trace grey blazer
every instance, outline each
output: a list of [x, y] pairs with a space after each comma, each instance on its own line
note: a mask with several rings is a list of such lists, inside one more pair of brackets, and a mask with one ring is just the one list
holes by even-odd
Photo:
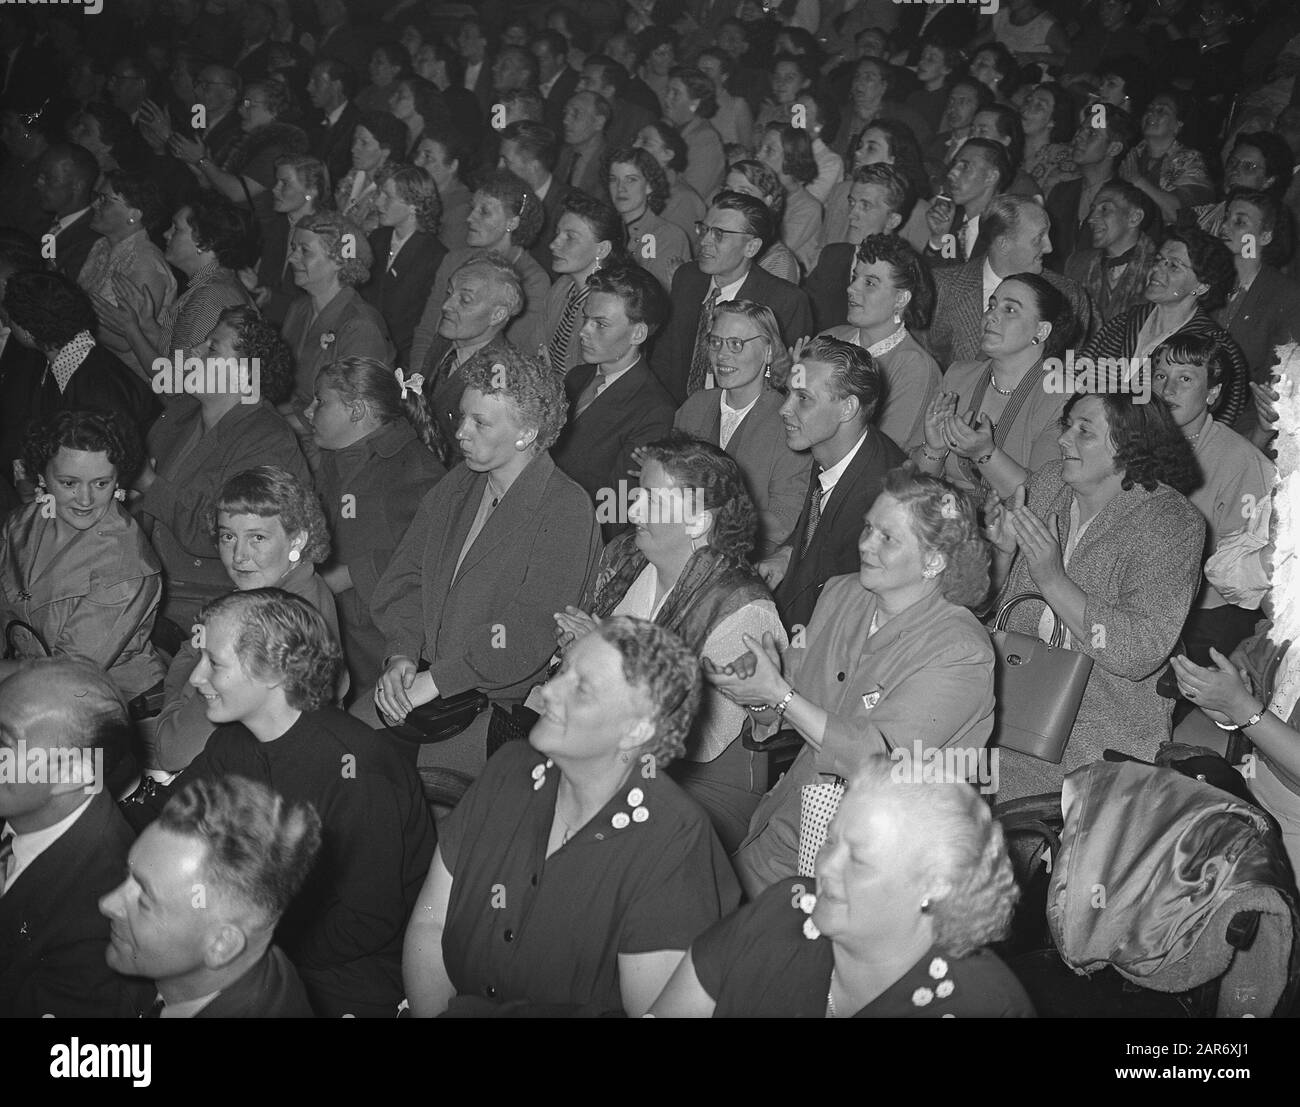
[[[726, 451], [737, 462], [759, 516], [756, 556], [761, 559], [774, 552], [789, 536], [801, 512], [808, 491], [812, 457], [809, 451], [795, 452], [788, 448], [779, 413], [785, 397], [780, 393], [770, 389], [761, 393], [752, 410], [744, 417], [727, 444]], [[694, 393], [678, 410], [673, 426], [715, 444], [720, 444], [720, 388]]]
[[487, 476], [460, 464], [426, 494], [412, 522], [375, 587], [370, 613], [387, 643], [387, 654], [428, 659], [435, 685], [444, 697], [478, 687], [499, 703], [520, 703], [543, 673], [555, 647], [553, 613], [580, 602], [596, 566], [602, 541], [588, 493], [556, 467], [549, 454], [542, 452], [521, 473], [487, 521], [457, 570], [456, 564], [479, 507]]

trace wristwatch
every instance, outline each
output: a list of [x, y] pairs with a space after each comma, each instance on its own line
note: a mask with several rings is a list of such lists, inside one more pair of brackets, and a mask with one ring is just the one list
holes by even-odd
[[776, 713], [778, 725], [783, 721], [785, 712], [797, 693], [792, 687], [779, 702], [772, 707]]
[[1215, 725], [1221, 729], [1227, 731], [1245, 730], [1258, 724], [1263, 719], [1265, 712], [1265, 706], [1261, 705], [1260, 709], [1256, 711], [1244, 722], [1240, 724], [1236, 724], [1231, 722], [1226, 724], [1215, 721]]

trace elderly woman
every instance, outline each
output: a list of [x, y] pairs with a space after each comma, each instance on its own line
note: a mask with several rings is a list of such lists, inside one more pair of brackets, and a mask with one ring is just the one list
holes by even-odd
[[[504, 707], [521, 704], [552, 654], [554, 610], [580, 601], [594, 570], [599, 547], [599, 530], [588, 493], [557, 469], [548, 452], [563, 426], [567, 406], [560, 377], [540, 361], [503, 346], [476, 354], [461, 367], [464, 383], [457, 441], [465, 460], [427, 494], [374, 591], [370, 612], [386, 643], [387, 664], [376, 688], [372, 706], [359, 701], [353, 712], [375, 721], [374, 708], [389, 721], [403, 721], [413, 706], [477, 689]], [[483, 767], [489, 711], [451, 741], [420, 747], [423, 767], [443, 766], [473, 775]]]
[[387, 110], [406, 127], [408, 141], [397, 160], [411, 161], [427, 128], [447, 125], [451, 120], [446, 101], [436, 85], [418, 76], [407, 76], [395, 81], [388, 99]]
[[227, 152], [221, 165], [217, 165], [202, 148], [181, 158], [197, 168], [204, 184], [232, 202], [248, 205], [260, 221], [269, 218], [274, 209], [272, 193], [276, 183], [276, 163], [281, 157], [305, 155], [308, 145], [307, 136], [302, 129], [284, 120], [291, 110], [289, 95], [279, 83], [270, 81], [253, 81], [246, 86], [239, 107], [242, 135]]
[[482, 175], [478, 181], [469, 215], [466, 248], [449, 252], [438, 270], [412, 344], [412, 365], [421, 366], [429, 346], [438, 332], [441, 311], [452, 274], [474, 256], [498, 253], [515, 268], [522, 282], [525, 302], [523, 312], [506, 328], [507, 339], [520, 350], [535, 351], [544, 339], [543, 322], [551, 282], [545, 271], [527, 251], [542, 228], [545, 216], [541, 202], [521, 178], [506, 170], [494, 170]]
[[177, 626], [171, 632], [175, 640], [184, 640], [201, 604], [229, 590], [229, 577], [212, 539], [212, 514], [219, 489], [234, 475], [261, 463], [288, 470], [304, 487], [312, 487], [307, 465], [291, 429], [273, 406], [288, 397], [293, 381], [292, 355], [283, 338], [250, 307], [227, 309], [207, 340], [194, 349], [195, 356], [227, 359], [227, 364], [258, 366], [252, 382], [261, 393], [242, 387], [246, 382], [228, 378], [225, 390], [207, 389], [169, 404], [150, 432], [147, 443], [149, 459], [134, 485], [142, 495], [136, 506], [137, 513], [152, 519], [152, 538], [168, 577], [168, 595], [164, 615]]
[[[263, 464], [238, 473], [225, 482], [216, 497], [211, 520], [211, 535], [229, 582], [239, 591], [277, 587], [305, 599], [322, 615], [336, 640], [340, 633], [333, 594], [313, 567], [330, 556], [329, 530], [310, 488], [286, 470]], [[206, 716], [207, 703], [189, 680], [200, 660], [200, 648], [189, 633], [170, 664], [164, 686], [164, 704], [161, 714], [149, 723], [147, 768], [159, 776], [184, 770], [204, 748], [215, 725]]]
[[325, 367], [317, 378], [314, 401], [305, 414], [322, 457], [317, 487], [333, 537], [333, 557], [323, 577], [338, 596], [345, 656], [354, 689], [372, 688], [383, 668], [383, 639], [369, 612], [374, 591], [425, 494], [445, 475], [446, 444], [425, 408], [418, 377], [409, 378], [374, 359], [353, 356]]
[[617, 212], [609, 205], [573, 188], [561, 201], [554, 239], [550, 242], [551, 268], [557, 277], [547, 296], [543, 320], [543, 348], [553, 370], [563, 374], [583, 362], [579, 333], [585, 322], [584, 306], [587, 299], [587, 279], [605, 264], [623, 257], [624, 225]]
[[704, 814], [662, 770], [681, 754], [702, 689], [696, 656], [675, 633], [639, 619], [619, 615], [605, 620], [567, 649], [562, 669], [543, 688], [544, 712], [526, 742], [507, 743], [439, 830], [438, 848], [406, 935], [402, 970], [413, 1015], [531, 1014], [644, 1015], [696, 935], [734, 907], [739, 898], [735, 878]]
[[682, 175], [687, 166], [687, 145], [675, 127], [664, 119], [644, 125], [633, 144], [650, 154], [659, 164], [668, 182], [668, 197], [661, 214], [666, 221], [679, 227], [690, 239], [695, 223], [703, 219], [707, 209], [701, 196]]
[[816, 883], [804, 876], [783, 880], [699, 937], [650, 1011], [655, 1017], [782, 1018], [1033, 1017], [1033, 1007], [1018, 980], [989, 947], [1008, 934], [1019, 893], [1001, 827], [976, 791], [960, 779], [940, 778], [900, 775], [898, 761], [877, 755], [867, 759], [850, 782], [816, 860]]
[[1213, 337], [1224, 343], [1231, 357], [1231, 369], [1214, 415], [1231, 427], [1246, 405], [1249, 369], [1240, 347], [1211, 317], [1224, 304], [1237, 279], [1232, 254], [1223, 241], [1195, 228], [1166, 231], [1143, 293], [1145, 301], [1110, 319], [1080, 352], [1080, 358], [1149, 359], [1158, 345], [1176, 335]]
[[376, 175], [387, 163], [401, 161], [407, 147], [407, 127], [386, 111], [362, 112], [355, 126], [351, 144], [352, 167], [337, 184], [335, 191], [335, 208], [368, 234], [379, 225], [377, 202], [379, 187]]
[[297, 286], [303, 291], [290, 307], [281, 330], [296, 360], [295, 385], [291, 400], [280, 408], [301, 431], [301, 412], [312, 402], [315, 380], [321, 368], [344, 357], [365, 356], [391, 363], [394, 351], [386, 323], [378, 311], [364, 301], [356, 289], [369, 281], [374, 258], [362, 228], [336, 212], [322, 212], [299, 221], [293, 232], [289, 260]]
[[633, 258], [656, 277], [666, 290], [670, 289], [673, 275], [680, 265], [690, 260], [693, 254], [691, 240], [681, 227], [660, 217], [669, 196], [668, 179], [658, 162], [645, 149], [625, 147], [607, 153], [605, 171], [611, 201], [624, 222], [627, 248]]
[[[618, 536], [604, 549], [596, 581], [580, 609], [570, 607], [556, 617], [564, 647], [609, 616], [626, 615], [649, 619], [679, 635], [695, 653], [723, 664], [744, 649], [743, 638], [770, 635], [784, 647], [786, 637], [770, 593], [751, 567], [756, 514], [737, 463], [717, 446], [678, 432], [641, 450], [640, 493], [628, 513], [636, 529]], [[704, 808], [728, 851], [740, 844], [759, 798], [754, 789], [753, 755], [738, 739], [747, 713], [713, 688], [706, 693], [687, 740], [685, 757], [672, 771], [673, 778]]]
[[756, 561], [767, 557], [786, 542], [801, 512], [807, 492], [812, 455], [791, 450], [787, 444], [780, 412], [786, 396], [777, 389], [787, 381], [792, 362], [770, 307], [749, 301], [721, 301], [715, 309], [707, 340], [710, 363], [717, 387], [695, 393], [679, 408], [674, 427], [717, 445], [735, 459], [758, 516], [754, 547]]
[[1198, 150], [1183, 145], [1177, 140], [1194, 107], [1186, 93], [1169, 89], [1155, 95], [1148, 104], [1142, 117], [1142, 140], [1128, 153], [1119, 169], [1120, 176], [1142, 190], [1159, 208], [1166, 222], [1173, 223], [1184, 208], [1188, 209], [1213, 200], [1213, 187], [1204, 158]]
[[100, 311], [101, 304], [118, 309], [120, 288], [128, 288], [152, 307], [153, 318], [170, 308], [175, 298], [177, 283], [162, 253], [151, 239], [151, 234], [161, 231], [166, 218], [160, 193], [151, 179], [114, 170], [104, 177], [95, 195], [90, 227], [103, 237], [94, 243], [76, 281], [94, 299], [100, 319], [100, 338], [104, 345], [144, 377], [149, 377], [153, 356], [140, 362], [127, 336], [112, 325], [120, 318], [116, 310], [110, 318]]
[[940, 389], [940, 370], [933, 358], [912, 336], [913, 331], [924, 331], [929, 325], [936, 295], [928, 267], [914, 249], [896, 235], [880, 234], [867, 237], [858, 247], [852, 280], [848, 292], [848, 323], [825, 332], [868, 350], [885, 380], [885, 400], [877, 416], [877, 427], [906, 452], [923, 440], [925, 413]]
[[393, 1017], [402, 998], [401, 945], [421, 877], [430, 865], [434, 847], [433, 827], [413, 770], [389, 741], [331, 705], [342, 663], [339, 646], [323, 616], [306, 600], [275, 587], [232, 592], [209, 605], [202, 614], [200, 661], [189, 678], [207, 705], [207, 718], [217, 729], [181, 779], [185, 782], [238, 775], [268, 786], [290, 803], [310, 803], [322, 817], [322, 849], [309, 881], [277, 928], [276, 939], [295, 964], [318, 1017]]
[[1061, 460], [1040, 466], [1006, 506], [991, 500], [986, 509], [990, 537], [998, 549], [998, 576], [1011, 561], [999, 601], [1034, 592], [1046, 598], [1022, 603], [1010, 614], [1009, 629], [1049, 637], [1057, 620], [1066, 627], [1065, 646], [1090, 656], [1094, 662], [1062, 763], [1052, 764], [1006, 748], [1001, 750], [1001, 799], [1056, 790], [1065, 775], [1113, 748], [1149, 761], [1160, 743], [1169, 737], [1172, 703], [1157, 692], [1158, 675], [1176, 643], [1199, 584], [1206, 526], [1200, 512], [1184, 497], [1198, 479], [1191, 447], [1161, 399], [1111, 392], [1073, 395], [1065, 407], [1059, 441]]
[[442, 210], [436, 183], [427, 171], [414, 165], [389, 165], [379, 172], [380, 191], [377, 200], [379, 227], [369, 235], [371, 250], [376, 261], [370, 281], [360, 289], [363, 297], [382, 314], [388, 326], [398, 365], [409, 367], [412, 342], [434, 277], [448, 252], [437, 236]]
[[1074, 338], [1075, 322], [1068, 298], [1038, 274], [1021, 273], [1000, 282], [985, 313], [981, 350], [986, 358], [953, 364], [943, 378], [944, 390], [926, 405], [922, 441], [911, 449], [911, 457], [921, 471], [941, 475], [968, 490], [990, 484], [1006, 497], [1034, 470], [1056, 457], [1059, 415], [1067, 397], [1065, 388], [1048, 387], [1043, 368], [1046, 358], [1059, 359]]
[[755, 739], [765, 740], [779, 730], [792, 727], [802, 742], [792, 767], [760, 802], [734, 861], [743, 886], [751, 898], [776, 881], [796, 873], [800, 846], [800, 805], [804, 787], [831, 777], [850, 777], [869, 755], [903, 749], [982, 748], [992, 735], [994, 654], [987, 633], [966, 607], [983, 603], [989, 589], [989, 550], [978, 531], [975, 501], [943, 480], [898, 469], [889, 472], [867, 516], [859, 547], [861, 562], [858, 574], [833, 577], [822, 590], [803, 642], [794, 642], [782, 657], [773, 639], [749, 639], [746, 652], [724, 667], [705, 662], [706, 676], [736, 702], [753, 710]]
[[687, 147], [687, 163], [682, 177], [701, 196], [711, 196], [722, 183], [727, 168], [722, 139], [709, 120], [716, 114], [717, 106], [712, 80], [694, 67], [678, 67], [671, 70], [664, 100], [665, 116], [678, 130]]
[[785, 194], [785, 210], [781, 220], [781, 241], [796, 255], [803, 271], [809, 273], [815, 264], [821, 236], [823, 212], [822, 205], [808, 193], [806, 186], [816, 178], [817, 168], [807, 131], [785, 123], [771, 123], [766, 126], [756, 157], [777, 175]]
[[[779, 177], [766, 163], [751, 159], [742, 159], [729, 167], [724, 186], [727, 190], [749, 195], [763, 202], [772, 214], [774, 225], [782, 224], [786, 205], [786, 193]], [[770, 243], [758, 258], [758, 265], [767, 272], [797, 285], [800, 280], [800, 262], [793, 251], [782, 241], [777, 240]]]
[[142, 530], [122, 506], [125, 493], [118, 480], [129, 481], [140, 461], [139, 441], [133, 429], [116, 415], [82, 411], [60, 412], [30, 428], [25, 444], [26, 471], [38, 477], [37, 501], [11, 512], [0, 530], [0, 630], [12, 638], [18, 660], [0, 661], [0, 681], [13, 674], [23, 658], [55, 656], [82, 658], [100, 667], [128, 699], [150, 689], [160, 680], [164, 666], [149, 643], [162, 589], [160, 565]]
[[125, 272], [114, 276], [115, 305], [101, 295], [95, 297], [98, 314], [110, 328], [125, 335], [139, 364], [152, 366], [154, 358], [190, 357], [194, 348], [207, 339], [221, 315], [228, 308], [251, 305], [251, 299], [236, 271], [251, 262], [253, 227], [250, 216], [226, 201], [200, 197], [178, 210], [166, 235], [165, 260], [187, 278], [185, 291], [174, 302], [160, 308], [152, 302], [146, 289], [135, 287]]
[[302, 219], [332, 207], [333, 202], [327, 166], [316, 158], [299, 155], [286, 155], [276, 160], [271, 214], [260, 222], [261, 252], [256, 271], [256, 282], [252, 292], [258, 305], [272, 323], [280, 326], [298, 291], [287, 259], [294, 229]]

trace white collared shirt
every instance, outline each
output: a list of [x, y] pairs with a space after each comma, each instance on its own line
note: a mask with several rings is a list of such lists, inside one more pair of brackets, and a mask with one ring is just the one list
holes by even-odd
[[483, 62], [466, 65], [463, 86], [467, 90], [474, 91], [478, 78], [483, 66]]
[[598, 387], [597, 395], [602, 393], [641, 361], [641, 356], [639, 355], [634, 361], [622, 369], [615, 371], [610, 371], [604, 367], [597, 366], [597, 372], [601, 375], [602, 380]]
[[725, 450], [730, 440], [743, 420], [756, 404], [759, 397], [757, 395], [746, 407], [739, 409], [735, 409], [729, 406], [726, 400], [726, 394], [724, 390], [719, 396], [720, 410], [720, 447]]
[[346, 108], [348, 102], [346, 100], [334, 110], [326, 114], [326, 122], [331, 127], [336, 124]]
[[83, 216], [90, 209], [88, 205], [77, 211], [65, 216], [59, 218], [56, 225], [52, 225], [50, 233], [56, 234], [60, 233]]
[[980, 216], [970, 216], [960, 230], [963, 236], [963, 245], [964, 255], [967, 260], [971, 257], [979, 236]]
[[859, 439], [843, 458], [833, 466], [822, 471], [818, 476], [822, 491], [822, 499], [823, 505], [846, 470], [862, 447], [870, 431], [869, 428], [864, 430]]
[[6, 891], [12, 887], [18, 876], [70, 829], [88, 808], [92, 796], [87, 795], [77, 808], [58, 822], [40, 830], [12, 835], [13, 852], [9, 864], [9, 872], [4, 886]]
[[220, 990], [196, 999], [173, 1003], [167, 1003], [158, 1016], [163, 1019], [186, 1019], [195, 1017], [200, 1011], [211, 1003], [220, 994]]
[[534, 190], [534, 194], [539, 201], [544, 201], [550, 190], [554, 178], [553, 174], [547, 176], [545, 183], [539, 188]]

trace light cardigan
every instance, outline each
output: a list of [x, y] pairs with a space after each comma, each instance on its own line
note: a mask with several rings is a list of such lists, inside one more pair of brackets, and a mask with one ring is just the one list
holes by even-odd
[[[884, 399], [875, 420], [879, 430], [906, 452], [923, 442], [925, 410], [941, 389], [941, 375], [937, 362], [908, 332], [893, 349], [873, 357], [884, 379]], [[869, 344], [862, 341], [860, 328], [845, 324], [830, 328], [825, 334], [868, 349]]]
[[[1001, 750], [999, 800], [1059, 789], [1066, 774], [1101, 757], [1108, 747], [1151, 761], [1159, 744], [1169, 738], [1173, 702], [1156, 693], [1157, 678], [1175, 647], [1200, 583], [1205, 524], [1202, 514], [1181, 494], [1162, 484], [1152, 493], [1139, 486], [1121, 492], [1093, 518], [1074, 549], [1066, 574], [1087, 595], [1083, 621], [1093, 632], [1074, 641], [1071, 647], [1095, 660], [1062, 764], [1056, 765], [1008, 750]], [[1062, 479], [1062, 463], [1055, 460], [1033, 473], [1027, 483], [1027, 506], [1045, 522], [1056, 516], [1060, 548], [1065, 549], [1074, 492]], [[1017, 554], [998, 603], [1025, 592], [1038, 592], [1024, 558]], [[1045, 604], [1028, 600], [1010, 614], [1008, 628], [1036, 636]]]
[[[783, 877], [797, 875], [801, 787], [833, 776], [850, 777], [867, 757], [900, 748], [912, 752], [914, 742], [928, 750], [946, 747], [980, 748], [987, 744], [992, 731], [994, 654], [988, 634], [969, 611], [951, 603], [936, 592], [889, 620], [873, 635], [869, 634], [878, 599], [861, 586], [856, 573], [832, 578], [823, 588], [802, 646], [785, 651], [785, 677], [801, 695], [829, 713], [820, 752], [805, 742], [789, 771], [762, 800], [750, 821], [749, 832], [733, 860], [743, 885], [750, 897]], [[755, 736], [764, 738], [771, 727], [756, 726]]]

